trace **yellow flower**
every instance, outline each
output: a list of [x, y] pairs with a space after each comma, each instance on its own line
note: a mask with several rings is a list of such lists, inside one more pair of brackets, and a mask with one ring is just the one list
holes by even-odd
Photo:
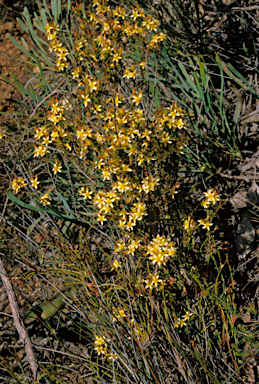
[[192, 314], [192, 313], [187, 311], [185, 315], [183, 316], [185, 320], [189, 320], [191, 318]]
[[206, 199], [204, 200], [203, 200], [201, 204], [205, 209], [209, 207], [209, 203], [207, 199]]
[[205, 224], [204, 222], [203, 229], [205, 229], [210, 230], [210, 226], [212, 226], [212, 223], [209, 223], [208, 220]]
[[142, 99], [142, 95], [143, 93], [142, 91], [138, 94], [134, 94], [132, 97], [132, 101], [135, 105], [139, 104]]
[[158, 264], [159, 267], [166, 264], [166, 258], [164, 254], [162, 253], [158, 253], [154, 254], [150, 254], [152, 255], [148, 258], [152, 261], [152, 264]]
[[113, 56], [112, 62], [113, 60], [113, 62], [117, 62], [122, 59], [121, 52], [116, 52]]
[[49, 137], [47, 136], [48, 137], [44, 137], [43, 140], [43, 144], [47, 146], [47, 145], [51, 143], [51, 141]]
[[106, 356], [108, 360], [110, 360], [114, 361], [114, 360], [118, 359], [118, 357], [116, 353], [114, 352], [110, 353], [109, 352]]
[[49, 40], [55, 40], [57, 36], [57, 35], [56, 31], [50, 31], [52, 32], [48, 32], [46, 33], [48, 41]]
[[164, 33], [160, 33], [158, 36], [159, 40], [160, 43], [162, 41], [165, 40], [166, 36]]
[[194, 228], [195, 225], [193, 219], [191, 219], [190, 215], [187, 220], [184, 221], [184, 229], [188, 231]]
[[56, 175], [59, 171], [60, 173], [62, 168], [61, 163], [57, 163], [57, 162], [56, 160], [54, 167], [53, 166], [53, 171], [55, 175]]
[[17, 180], [17, 182], [20, 186], [20, 188], [21, 188], [26, 185], [27, 185], [27, 184], [24, 179], [23, 179], [19, 177]]
[[56, 63], [56, 67], [57, 67], [59, 71], [63, 71], [65, 67], [66, 68], [68, 65], [69, 64], [65, 61], [58, 59]]
[[79, 78], [80, 72], [80, 67], [76, 67], [78, 68], [75, 68], [72, 72], [73, 79]]
[[113, 316], [112, 321], [115, 322], [119, 320], [121, 321], [122, 319], [126, 317], [126, 316], [125, 312], [123, 308], [117, 308], [117, 309], [113, 307], [112, 312], [113, 312]]
[[134, 19], [132, 20], [136, 20], [139, 16], [138, 10], [136, 8], [135, 10], [133, 9], [132, 15], [130, 17]]
[[107, 170], [103, 170], [102, 172], [103, 180], [109, 180], [111, 176], [109, 171]]
[[160, 279], [158, 274], [156, 273], [152, 275], [149, 275], [148, 279], [144, 281], [146, 282], [146, 288], [148, 289], [157, 288], [159, 285], [164, 283], [162, 279]]
[[146, 193], [149, 193], [150, 191], [154, 191], [154, 189], [157, 185], [159, 181], [159, 179], [158, 177], [154, 177], [151, 175], [149, 175], [149, 176], [143, 179], [142, 182], [142, 187], [141, 185], [142, 190]]
[[48, 193], [44, 194], [41, 198], [40, 196], [40, 202], [41, 202], [43, 206], [50, 205], [50, 201], [49, 200], [51, 199]]
[[11, 182], [11, 186], [13, 190], [14, 191], [16, 192], [14, 193], [18, 193], [19, 190], [26, 185], [28, 184], [21, 178], [16, 178]]
[[186, 319], [185, 318], [183, 319], [179, 319], [179, 326], [181, 327], [186, 325]]
[[107, 220], [104, 215], [99, 213], [97, 219], [97, 221], [101, 223], [102, 226], [103, 224], [103, 222], [106, 221], [107, 221]]
[[131, 217], [127, 224], [126, 229], [130, 231], [131, 230], [133, 230], [133, 228], [136, 224], [136, 223]]
[[213, 205], [217, 203], [216, 202], [220, 200], [220, 197], [216, 190], [212, 189], [209, 189], [208, 191], [204, 193], [206, 197], [206, 201], [208, 205], [209, 204], [212, 203]]
[[49, 152], [45, 146], [41, 144], [39, 147], [36, 147], [35, 145], [34, 156], [34, 157], [38, 157], [39, 156], [43, 157], [45, 154]]
[[97, 351], [98, 355], [102, 354], [106, 355], [107, 353], [107, 342], [105, 338], [103, 336], [95, 335], [94, 349]]
[[[54, 130], [51, 134], [51, 135], [52, 140], [56, 141], [54, 140], [58, 139], [59, 135], [59, 132], [56, 130]], [[45, 142], [44, 144], [46, 144]]]
[[152, 289], [153, 285], [152, 280], [148, 279], [143, 281], [147, 284], [146, 285], [145, 288], [148, 289]]
[[118, 240], [116, 243], [116, 247], [114, 249], [115, 252], [117, 253], [124, 250], [126, 247], [125, 243], [121, 240]]
[[97, 90], [97, 85], [98, 85], [97, 81], [91, 80], [90, 80], [88, 84], [88, 86], [90, 90], [90, 92]]
[[89, 191], [88, 187], [82, 187], [79, 191], [78, 193], [83, 196], [84, 196], [84, 199], [89, 198], [87, 199], [91, 199], [91, 197], [92, 191]]
[[13, 190], [14, 191], [16, 192], [14, 193], [18, 193], [18, 192], [20, 188], [19, 184], [17, 183], [17, 179], [15, 179], [11, 182], [11, 186]]
[[199, 225], [203, 225], [203, 229], [205, 229], [210, 230], [210, 226], [213, 224], [209, 222], [209, 216], [206, 217], [208, 218], [199, 220], [197, 221], [201, 224]]
[[38, 176], [36, 176], [35, 179], [31, 178], [31, 183], [33, 187], [37, 190], [39, 182], [38, 180]]
[[113, 264], [113, 269], [118, 269], [121, 265], [121, 264], [118, 260], [114, 259], [113, 262], [112, 266]]
[[126, 68], [125, 72], [123, 76], [124, 77], [128, 78], [128, 79], [132, 78], [135, 79], [136, 73], [135, 66], [130, 67], [132, 68]]
[[107, 353], [107, 349], [106, 345], [96, 345], [94, 349], [97, 351], [98, 355], [102, 354], [106, 355]]
[[158, 236], [150, 242], [147, 247], [147, 254], [150, 254], [149, 258], [152, 262], [154, 264], [158, 263], [159, 268], [161, 265], [165, 265], [167, 261], [170, 257], [175, 255], [176, 251], [175, 246], [174, 248], [174, 243], [168, 240], [163, 236], [156, 235]]

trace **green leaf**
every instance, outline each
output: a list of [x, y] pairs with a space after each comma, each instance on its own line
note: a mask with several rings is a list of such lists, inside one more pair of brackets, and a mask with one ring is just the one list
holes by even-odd
[[[57, 191], [58, 195], [60, 199], [63, 203], [67, 211], [73, 215], [73, 213], [70, 208], [67, 202], [63, 196], [62, 196], [60, 192]], [[73, 218], [75, 218], [74, 215]]]
[[158, 92], [156, 88], [155, 93], [154, 99], [155, 103], [155, 104], [158, 109], [161, 109], [161, 104], [159, 98]]
[[13, 37], [9, 34], [7, 35], [9, 39], [13, 42], [13, 45], [14, 43], [16, 47], [28, 57], [29, 55], [27, 51], [25, 51], [25, 50]]
[[52, 317], [61, 309], [66, 305], [66, 303], [62, 295], [57, 295], [59, 296], [54, 299], [50, 301], [46, 301], [42, 303], [39, 307], [35, 308], [31, 311], [27, 312], [25, 316], [25, 323], [28, 324], [33, 321], [37, 319], [41, 318], [44, 320], [46, 320]]
[[67, 3], [67, 7], [66, 20], [66, 24], [68, 24], [70, 14], [71, 8], [71, 0], [68, 0]]
[[58, 180], [63, 181], [61, 182], [65, 185], [70, 185], [68, 181], [65, 179], [59, 176], [58, 175]]
[[44, 4], [45, 10], [47, 13], [50, 19], [52, 19], [52, 17], [46, 2], [46, 0], [43, 0]]
[[243, 102], [242, 97], [239, 91], [235, 88], [233, 88], [234, 91], [237, 97], [237, 102], [236, 107], [234, 113], [233, 120], [235, 124], [237, 124], [242, 108], [242, 106]]
[[58, 20], [59, 18], [60, 17], [62, 12], [61, 9], [61, 0], [58, 0], [57, 8], [58, 16]]
[[[40, 27], [41, 32], [45, 34], [46, 32], [45, 25], [37, 14], [38, 13], [34, 12], [34, 16], [36, 20], [36, 21], [34, 19], [34, 24], [35, 28], [37, 25], [39, 29]], [[35, 22], [37, 21], [37, 23]]]
[[69, 222], [71, 221], [66, 221], [63, 226], [61, 230], [62, 233], [65, 234], [66, 234], [68, 228], [70, 227], [70, 231], [74, 226], [74, 223]]
[[29, 236], [32, 232], [34, 228], [42, 219], [42, 217], [40, 217], [34, 221], [29, 227], [27, 230], [27, 236]]
[[[43, 8], [42, 7], [40, 12], [41, 16], [42, 22], [44, 26], [45, 27], [47, 24], [47, 19], [46, 14]], [[45, 28], [44, 29], [45, 34], [46, 32]]]
[[42, 319], [45, 320], [52, 317], [61, 309], [66, 305], [66, 303], [63, 297], [64, 296], [59, 295], [57, 298], [51, 301], [43, 303], [45, 304], [43, 308], [42, 308], [43, 310], [41, 316]]
[[19, 24], [27, 34], [29, 33], [29, 29], [27, 27], [23, 22], [21, 19], [17, 18], [16, 19]]
[[196, 87], [194, 82], [191, 79], [187, 72], [182, 63], [180, 63], [178, 64], [181, 70], [185, 77], [187, 82], [196, 94], [198, 98], [199, 97], [199, 93], [197, 87]]
[[149, 83], [151, 92], [154, 97], [155, 104], [158, 109], [161, 109], [161, 106], [158, 93], [157, 89], [151, 80]]
[[[87, 222], [77, 219], [73, 216], [69, 216], [59, 212], [54, 209], [50, 207], [45, 207], [40, 204], [36, 201], [35, 202], [36, 207], [30, 204], [27, 204], [23, 202], [19, 199], [12, 193], [10, 187], [7, 191], [7, 195], [10, 200], [24, 208], [36, 211], [37, 212], [47, 213], [48, 214], [63, 220], [68, 220], [78, 225], [86, 226], [89, 227], [89, 225]], [[96, 213], [89, 212], [86, 216], [96, 216]]]
[[211, 77], [207, 76], [207, 73], [205, 73], [206, 66], [200, 59], [199, 63], [200, 67], [200, 72], [202, 83], [204, 87], [205, 91], [207, 89], [210, 78]]
[[246, 90], [250, 90], [253, 95], [254, 95], [258, 100], [259, 96], [257, 93], [244, 77], [229, 63], [227, 65], [220, 59], [218, 54], [216, 52], [216, 60], [219, 65], [220, 66], [221, 66], [224, 72], [230, 77], [239, 85], [244, 89]]
[[51, 7], [52, 13], [54, 17], [55, 24], [59, 23], [58, 22], [58, 4], [57, 0], [51, 0]]
[[[26, 89], [25, 89], [23, 85], [15, 76], [11, 75], [14, 82], [17, 85], [19, 92], [28, 96], [34, 100], [38, 102], [41, 102], [43, 100], [40, 96], [36, 95], [35, 91], [32, 93], [31, 93]], [[44, 102], [43, 105], [48, 106], [47, 102]]]
[[27, 7], [25, 7], [22, 14], [26, 20], [27, 23], [30, 30], [34, 29], [33, 28], [33, 26], [31, 20], [30, 14]]
[[30, 83], [29, 82], [29, 87], [34, 100], [37, 100], [37, 96], [34, 88], [32, 84]]

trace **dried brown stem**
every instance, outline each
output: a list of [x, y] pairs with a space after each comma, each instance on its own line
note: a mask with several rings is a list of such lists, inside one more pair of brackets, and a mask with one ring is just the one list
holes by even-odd
[[222, 173], [219, 171], [216, 172], [221, 176], [221, 177], [230, 179], [234, 179], [243, 180], [248, 183], [252, 181], [247, 177], [245, 175], [241, 175], [237, 176], [239, 175], [234, 176]]
[[34, 382], [38, 377], [38, 371], [37, 373], [38, 368], [35, 356], [32, 347], [29, 337], [25, 329], [22, 319], [20, 318], [18, 306], [15, 299], [15, 295], [13, 289], [6, 271], [1, 258], [0, 259], [0, 273], [3, 284], [7, 293], [12, 314], [14, 321], [15, 326], [19, 334], [21, 340], [25, 348], [25, 351], [33, 374]]

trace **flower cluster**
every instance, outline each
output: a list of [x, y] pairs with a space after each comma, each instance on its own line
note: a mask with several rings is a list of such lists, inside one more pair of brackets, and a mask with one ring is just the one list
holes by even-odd
[[93, 335], [95, 336], [94, 347], [94, 348], [97, 352], [99, 356], [101, 354], [106, 355], [107, 353], [107, 346], [108, 344], [106, 338], [102, 336], [97, 335]]
[[189, 321], [192, 316], [192, 313], [190, 312], [186, 312], [186, 314], [181, 317], [183, 318], [177, 318], [174, 324], [174, 325], [176, 328], [186, 326], [188, 319]]
[[48, 119], [55, 125], [59, 122], [65, 119], [63, 115], [64, 111], [64, 107], [61, 106], [57, 100], [53, 103], [51, 103], [51, 110], [49, 113]]
[[212, 226], [212, 223], [210, 221], [209, 215], [207, 215], [206, 219], [202, 219], [198, 220], [199, 224], [203, 226], [203, 227], [201, 228], [206, 229], [209, 231], [211, 226]]
[[153, 273], [155, 274], [150, 274], [144, 281], [146, 284], [145, 288], [148, 289], [152, 290], [154, 288], [163, 288], [164, 284], [165, 286], [165, 281], [159, 278], [159, 277], [158, 273]]
[[183, 225], [185, 230], [188, 232], [194, 229], [195, 225], [194, 220], [189, 216], [187, 220], [184, 221], [184, 225]]
[[208, 208], [209, 206], [214, 205], [218, 202], [216, 201], [220, 201], [220, 196], [216, 190], [214, 189], [209, 189], [208, 191], [203, 194], [205, 194], [205, 198], [202, 202], [201, 204], [204, 208]]
[[68, 67], [68, 63], [67, 56], [69, 55], [69, 51], [63, 45], [62, 47], [62, 43], [58, 40], [57, 33], [59, 29], [53, 22], [52, 24], [48, 24], [45, 26], [47, 38], [51, 42], [49, 47], [50, 51], [51, 52], [55, 52], [57, 56], [56, 64], [56, 68], [60, 71], [62, 71], [66, 68]]
[[94, 349], [97, 351], [98, 355], [102, 355], [106, 357], [108, 361], [109, 360], [116, 360], [118, 357], [116, 353], [109, 351], [109, 348], [107, 338], [103, 337], [105, 336], [96, 335], [95, 333]]
[[87, 186], [82, 186], [84, 187], [80, 187], [82, 188], [78, 191], [79, 195], [83, 196], [83, 199], [91, 199], [91, 195], [92, 193]]
[[40, 201], [43, 206], [49, 205], [51, 204], [50, 202], [51, 198], [49, 193], [46, 193], [42, 196], [41, 196], [39, 200], [40, 200]]
[[175, 244], [171, 241], [167, 239], [163, 236], [157, 235], [157, 237], [151, 241], [147, 247], [147, 253], [149, 256], [150, 261], [151, 260], [152, 264], [157, 264], [158, 266], [159, 267], [166, 264], [167, 260], [175, 256], [176, 252]]
[[27, 184], [24, 179], [20, 177], [18, 178], [14, 177], [16, 178], [11, 182], [11, 186], [13, 190], [15, 193], [16, 195], [20, 189], [26, 185], [27, 185]]
[[114, 322], [118, 321], [122, 321], [122, 319], [126, 317], [125, 310], [122, 308], [114, 308], [113, 306], [112, 313], [113, 311], [113, 316], [112, 321]]
[[[82, 205], [90, 204], [95, 211], [94, 224], [106, 227], [108, 223], [116, 226], [120, 236], [114, 247], [110, 263], [115, 275], [122, 276], [125, 267], [137, 260], [144, 269], [147, 265], [149, 275], [144, 272], [144, 287], [157, 295], [166, 283], [157, 271], [176, 256], [175, 243], [163, 235], [159, 235], [147, 242], [142, 235], [146, 224], [144, 218], [150, 220], [153, 204], [161, 201], [161, 218], [167, 208], [163, 201], [171, 201], [177, 192], [177, 176], [168, 172], [169, 167], [177, 160], [187, 142], [183, 110], [176, 103], [166, 102], [159, 108], [150, 95], [150, 87], [146, 80], [152, 67], [149, 63], [154, 52], [159, 52], [166, 38], [165, 34], [159, 31], [159, 22], [138, 7], [126, 12], [124, 8], [119, 6], [109, 6], [106, 0], [100, 2], [94, 0], [85, 12], [78, 4], [73, 10], [80, 28], [72, 37], [73, 49], [68, 46], [59, 34], [59, 27], [52, 22], [47, 23], [46, 29], [51, 51], [57, 56], [56, 69], [66, 73], [66, 77], [72, 91], [69, 95], [69, 99], [53, 99], [49, 100], [48, 124], [35, 128], [35, 157], [43, 156], [50, 157], [53, 165], [56, 148], [60, 154], [69, 152], [66, 167], [81, 170], [76, 196]], [[98, 354], [110, 359], [116, 358], [106, 338], [96, 334], [94, 347]], [[145, 338], [145, 333], [134, 319], [128, 320], [131, 335]], [[113, 312], [112, 322], [125, 320], [124, 308], [115, 308]], [[51, 169], [57, 180], [61, 179], [62, 164], [56, 160]], [[51, 193], [43, 193], [40, 201], [42, 205], [51, 205]], [[139, 57], [133, 61], [132, 56], [132, 46], [142, 49]], [[39, 188], [37, 177], [32, 180], [34, 188]], [[125, 83], [125, 89], [119, 85]]]
[[[143, 104], [145, 89], [140, 88], [148, 70], [148, 60], [154, 49], [159, 49], [166, 36], [158, 31], [159, 22], [150, 16], [137, 6], [130, 14], [126, 14], [124, 8], [118, 6], [111, 8], [104, 0], [101, 4], [96, 0], [85, 14], [79, 5], [73, 9], [80, 24], [80, 32], [74, 34], [74, 51], [69, 52], [69, 48], [63, 47], [58, 38], [59, 27], [50, 21], [46, 26], [47, 38], [51, 41], [50, 50], [55, 52], [58, 57], [57, 67], [62, 71], [67, 65], [67, 57], [71, 57], [71, 81], [77, 83], [74, 93], [74, 108], [83, 112], [73, 117], [68, 114], [69, 105], [63, 105], [57, 100], [51, 100], [48, 119], [55, 126], [36, 128], [35, 139], [40, 142], [33, 156], [43, 156], [48, 153], [47, 145], [51, 143], [54, 149], [55, 145], [61, 150], [67, 149], [84, 161], [85, 166], [94, 167], [106, 185], [102, 190], [85, 185], [77, 191], [85, 199], [91, 199], [97, 210], [97, 221], [102, 225], [109, 220], [117, 224], [121, 231], [133, 231], [147, 213], [147, 202], [152, 194], [159, 190], [162, 177], [160, 164], [165, 162], [180, 152], [187, 141], [186, 135], [182, 131], [184, 125], [182, 109], [175, 104], [151, 110], [147, 119]], [[128, 49], [133, 41], [143, 45], [146, 49], [139, 61], [133, 64]], [[131, 93], [125, 98], [113, 79], [120, 73]], [[174, 194], [175, 180], [168, 180], [165, 190], [170, 199]], [[53, 169], [55, 175], [61, 171], [57, 164]], [[82, 65], [86, 60], [89, 72], [83, 70]], [[137, 175], [141, 172], [145, 175], [141, 179]], [[108, 90], [110, 95], [106, 96]]]
[[41, 144], [37, 147], [38, 146], [34, 146], [35, 148], [34, 153], [34, 157], [38, 157], [39, 156], [43, 157], [45, 154], [49, 152], [46, 146], [42, 144]]

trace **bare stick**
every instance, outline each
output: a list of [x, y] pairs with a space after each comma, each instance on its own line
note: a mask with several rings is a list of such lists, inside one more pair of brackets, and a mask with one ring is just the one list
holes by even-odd
[[33, 373], [34, 381], [37, 380], [38, 376], [37, 369], [38, 369], [35, 356], [32, 347], [29, 337], [26, 331], [22, 320], [20, 317], [17, 303], [16, 302], [14, 292], [8, 276], [2, 261], [0, 257], [0, 273], [6, 292], [8, 296], [10, 306], [15, 326], [19, 334], [21, 340], [25, 348], [26, 353], [31, 369]]

